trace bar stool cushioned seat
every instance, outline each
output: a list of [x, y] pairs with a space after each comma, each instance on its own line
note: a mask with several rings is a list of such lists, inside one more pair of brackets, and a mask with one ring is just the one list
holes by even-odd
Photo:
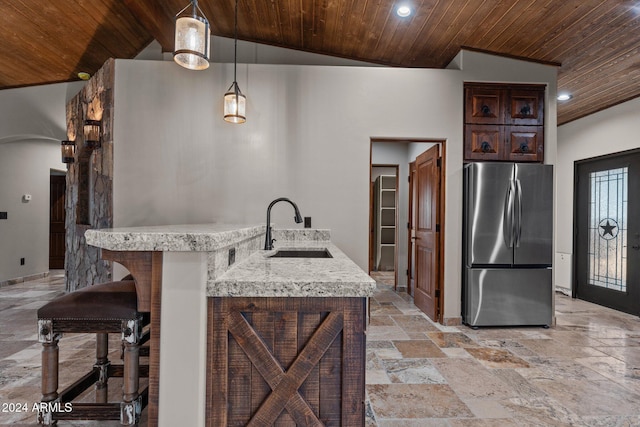
[[[146, 406], [148, 389], [139, 390], [139, 378], [148, 376], [148, 366], [139, 365], [140, 345], [148, 339], [148, 331], [143, 335], [143, 327], [149, 323], [149, 315], [138, 312], [135, 282], [131, 276], [127, 276], [124, 280], [86, 287], [55, 299], [38, 309], [38, 339], [43, 344], [42, 357], [42, 400], [39, 423], [54, 426], [58, 420], [120, 420], [121, 425], [136, 425], [139, 421], [141, 411]], [[58, 394], [58, 343], [63, 333], [96, 333], [96, 361], [93, 369]], [[124, 360], [122, 365], [111, 365], [108, 359], [108, 333], [121, 333]], [[123, 400], [115, 403], [107, 403], [108, 377], [123, 377]], [[72, 402], [95, 383], [96, 403], [78, 403]]]

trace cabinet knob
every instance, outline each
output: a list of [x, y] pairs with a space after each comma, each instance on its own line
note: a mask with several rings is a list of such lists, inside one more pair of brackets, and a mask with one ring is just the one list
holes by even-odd
[[530, 116], [531, 114], [531, 109], [530, 105], [527, 104], [520, 108], [520, 114], [523, 116]]
[[483, 141], [480, 147], [482, 152], [485, 153], [490, 152], [491, 150], [491, 144], [486, 141]]
[[481, 110], [482, 114], [486, 116], [491, 114], [491, 110], [489, 106], [485, 104], [484, 103], [481, 107]]
[[521, 143], [520, 147], [520, 151], [523, 153], [525, 153], [529, 152], [529, 148], [528, 143], [524, 142], [525, 143]]

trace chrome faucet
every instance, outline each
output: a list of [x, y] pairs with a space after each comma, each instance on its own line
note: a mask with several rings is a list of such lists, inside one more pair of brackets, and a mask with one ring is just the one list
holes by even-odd
[[269, 204], [267, 211], [266, 229], [265, 242], [264, 250], [272, 250], [275, 239], [272, 239], [270, 220], [270, 216], [272, 207], [277, 203], [281, 201], [285, 201], [291, 204], [295, 211], [295, 215], [294, 219], [296, 223], [302, 223], [303, 221], [299, 210], [296, 204], [287, 198], [282, 197], [274, 200]]

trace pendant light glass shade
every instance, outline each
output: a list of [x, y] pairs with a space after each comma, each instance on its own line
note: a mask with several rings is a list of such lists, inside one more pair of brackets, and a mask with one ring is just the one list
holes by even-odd
[[200, 9], [197, 4], [197, 0], [192, 0], [191, 4], [192, 8], [192, 14], [188, 15], [182, 15], [189, 6], [189, 4], [175, 16], [175, 42], [173, 56], [175, 62], [185, 68], [193, 70], [202, 70], [209, 67], [210, 47], [210, 29], [209, 22]]
[[236, 0], [235, 5], [234, 38], [234, 80], [224, 97], [224, 120], [231, 123], [238, 124], [246, 122], [246, 98], [242, 93], [239, 88], [236, 77], [237, 73], [237, 42], [238, 4], [238, 0]]
[[238, 124], [246, 122], [246, 98], [240, 90], [235, 80], [224, 97], [224, 120], [228, 122]]
[[75, 141], [63, 140], [61, 143], [61, 159], [62, 163], [74, 163], [75, 147], [76, 149]]

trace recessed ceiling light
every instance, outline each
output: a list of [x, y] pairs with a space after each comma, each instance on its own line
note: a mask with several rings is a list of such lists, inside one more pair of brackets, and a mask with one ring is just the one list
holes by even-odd
[[401, 17], [406, 17], [410, 15], [411, 13], [411, 9], [409, 6], [405, 5], [402, 5], [398, 7], [396, 11], [397, 15]]
[[572, 95], [564, 93], [565, 94], [560, 94], [557, 96], [557, 100], [560, 101], [566, 101], [572, 99]]
[[80, 72], [76, 75], [82, 80], [89, 80], [90, 76], [91, 77], [89, 73], [85, 72]]

